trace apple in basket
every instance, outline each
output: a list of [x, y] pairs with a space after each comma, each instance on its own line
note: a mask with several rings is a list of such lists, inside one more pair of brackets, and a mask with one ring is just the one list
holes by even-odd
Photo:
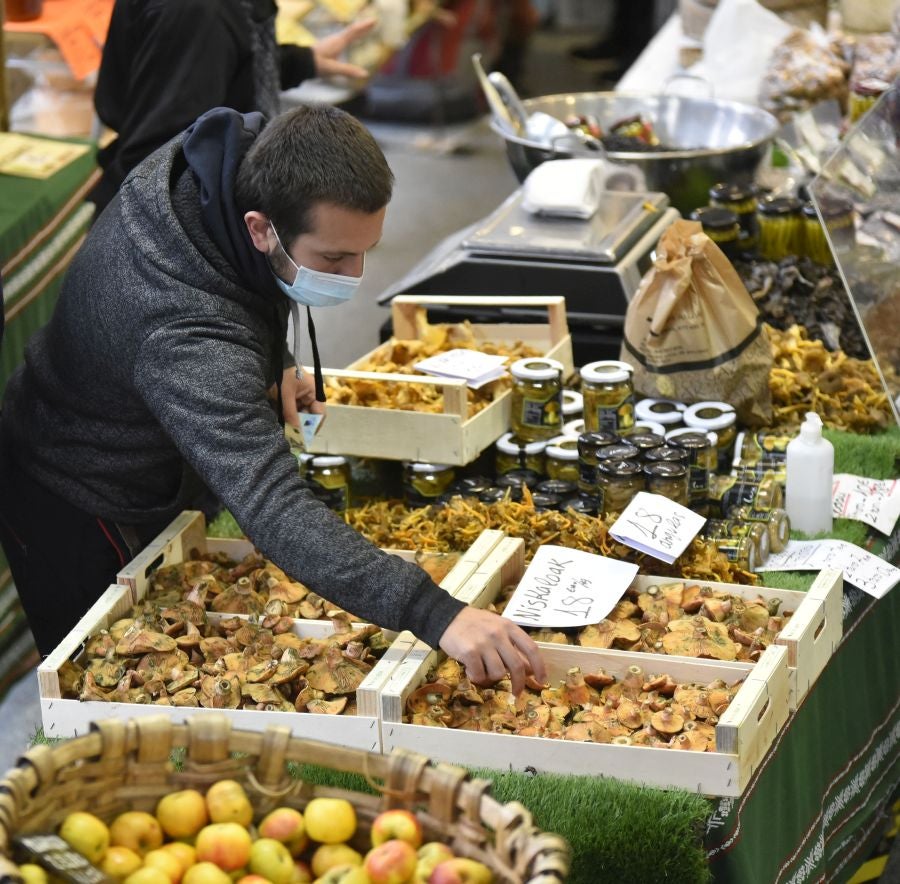
[[421, 825], [415, 814], [407, 810], [401, 809], [393, 809], [382, 812], [373, 820], [371, 828], [371, 840], [373, 848], [390, 840], [397, 839], [407, 842], [417, 849], [421, 846], [423, 838]]
[[279, 841], [271, 838], [261, 838], [252, 843], [250, 852], [249, 869], [252, 874], [261, 876], [274, 884], [290, 884], [295, 872], [294, 861], [287, 847]]
[[363, 867], [358, 865], [343, 865], [332, 868], [322, 876], [316, 879], [314, 884], [372, 884], [372, 880], [368, 875]]
[[246, 827], [251, 824], [253, 817], [253, 807], [242, 786], [234, 780], [221, 780], [210, 786], [206, 794], [206, 802], [209, 818], [214, 823], [221, 823], [234, 822]]
[[110, 832], [105, 823], [94, 815], [86, 812], [77, 811], [67, 815], [60, 827], [59, 834], [70, 847], [90, 862], [96, 864], [102, 860], [110, 843]]
[[392, 839], [372, 848], [365, 857], [364, 868], [373, 884], [403, 884], [411, 879], [415, 871], [418, 860], [415, 848], [407, 842], [397, 839]]
[[337, 844], [348, 841], [354, 835], [357, 825], [356, 811], [352, 803], [344, 799], [320, 797], [309, 801], [304, 812], [304, 821], [307, 835], [313, 840], [325, 844]]
[[161, 825], [154, 815], [141, 811], [128, 811], [118, 815], [113, 821], [109, 828], [110, 838], [110, 844], [127, 847], [142, 856], [160, 847], [164, 840], [164, 835]]
[[444, 861], [436, 866], [429, 879], [429, 884], [490, 884], [493, 880], [493, 873], [487, 866], [477, 861], [462, 857], [456, 857]]
[[232, 879], [227, 873], [211, 862], [205, 861], [198, 863], [190, 868], [183, 877], [181, 884], [232, 884]]
[[236, 871], [245, 867], [250, 857], [252, 841], [248, 830], [234, 821], [224, 823], [214, 823], [205, 827], [198, 833], [195, 846], [198, 863], [211, 862], [226, 872]]
[[350, 865], [355, 866], [361, 866], [363, 862], [363, 856], [350, 846], [346, 844], [323, 844], [316, 849], [311, 860], [312, 871], [315, 878], [320, 878], [333, 868]]
[[427, 842], [417, 850], [417, 865], [412, 880], [412, 884], [428, 884], [430, 876], [437, 865], [445, 860], [453, 858], [454, 854], [449, 846], [441, 842]]
[[209, 821], [206, 799], [201, 793], [193, 789], [186, 789], [167, 794], [160, 799], [156, 806], [155, 815], [164, 832], [172, 839], [193, 838]]
[[281, 807], [273, 810], [264, 817], [257, 827], [260, 837], [271, 838], [283, 843], [294, 857], [299, 856], [308, 844], [303, 815], [295, 809], [290, 807]]

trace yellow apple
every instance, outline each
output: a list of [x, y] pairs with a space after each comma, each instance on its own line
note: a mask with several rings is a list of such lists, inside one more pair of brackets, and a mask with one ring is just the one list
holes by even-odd
[[161, 848], [149, 851], [144, 857], [144, 866], [158, 868], [167, 874], [173, 884], [179, 884], [185, 870], [180, 859], [172, 852]]
[[308, 804], [304, 812], [304, 821], [308, 837], [323, 844], [336, 844], [348, 841], [356, 831], [357, 822], [355, 810], [352, 804], [343, 798], [313, 798]]
[[300, 860], [294, 860], [295, 871], [292, 879], [291, 884], [311, 884], [314, 879], [312, 871], [308, 863]]
[[107, 850], [105, 855], [99, 864], [101, 871], [118, 880], [122, 880], [142, 866], [142, 858], [130, 848], [119, 846], [111, 846]]
[[314, 884], [371, 884], [371, 880], [363, 867], [356, 865], [344, 865], [335, 867], [329, 870], [322, 876], [316, 879]]
[[449, 846], [441, 842], [427, 842], [417, 850], [417, 864], [411, 884], [428, 884], [431, 874], [437, 865], [445, 860], [453, 858], [454, 854]]
[[303, 815], [292, 807], [279, 807], [267, 814], [258, 825], [258, 830], [260, 837], [273, 838], [285, 844], [292, 855], [296, 857], [301, 854], [308, 844]]
[[461, 857], [455, 857], [437, 864], [429, 880], [429, 884], [491, 884], [494, 879], [492, 871], [485, 865], [477, 861]]
[[163, 831], [171, 838], [176, 839], [193, 837], [209, 822], [206, 800], [201, 793], [193, 789], [187, 789], [164, 795], [157, 804], [155, 814]]
[[124, 880], [123, 884], [171, 884], [171, 881], [167, 874], [161, 869], [153, 866], [144, 866], [131, 874]]
[[417, 849], [421, 846], [423, 838], [421, 824], [417, 818], [412, 812], [402, 809], [391, 809], [378, 814], [373, 821], [371, 828], [371, 841], [373, 847], [393, 839], [397, 839], [405, 841]]
[[142, 856], [148, 852], [161, 846], [164, 839], [163, 831], [157, 819], [151, 814], [141, 811], [129, 811], [118, 815], [113, 821], [110, 827], [110, 844], [127, 847]]
[[175, 855], [181, 864], [183, 872], [196, 863], [196, 850], [192, 845], [179, 841], [176, 841], [164, 844], [161, 850], [167, 851]]
[[98, 864], [102, 859], [110, 843], [110, 831], [102, 821], [92, 814], [86, 812], [78, 811], [68, 814], [62, 823], [59, 832], [60, 836], [77, 852], [94, 864]]
[[324, 844], [319, 846], [313, 854], [311, 861], [312, 871], [317, 878], [322, 876], [331, 869], [340, 866], [351, 865], [362, 866], [363, 859], [362, 855], [350, 846], [343, 844]]
[[25, 863], [18, 867], [21, 876], [25, 884], [47, 884], [48, 880], [48, 876], [45, 870], [40, 865], [29, 863]]
[[246, 827], [251, 824], [253, 816], [253, 808], [241, 784], [233, 780], [222, 780], [215, 783], [206, 791], [206, 802], [209, 818], [214, 823], [234, 822]]
[[269, 879], [257, 874], [246, 874], [236, 880], [235, 884], [270, 884]]
[[211, 862], [226, 872], [237, 870], [247, 865], [250, 856], [251, 838], [246, 828], [234, 822], [208, 824], [197, 835], [195, 846], [197, 863]]
[[415, 849], [407, 842], [396, 839], [392, 839], [371, 849], [365, 857], [364, 867], [371, 880], [372, 884], [403, 884], [411, 878], [415, 871], [418, 859]]
[[273, 838], [260, 838], [252, 844], [250, 853], [249, 868], [250, 872], [263, 877], [275, 884], [290, 884], [295, 871], [293, 858], [285, 845]]
[[232, 884], [230, 876], [216, 865], [214, 863], [204, 861], [196, 864], [186, 871], [182, 879], [181, 884]]

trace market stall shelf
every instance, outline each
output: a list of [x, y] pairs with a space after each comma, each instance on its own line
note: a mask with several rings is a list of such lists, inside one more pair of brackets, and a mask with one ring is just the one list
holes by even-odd
[[[510, 428], [510, 393], [506, 390], [478, 413], [469, 416], [465, 381], [416, 374], [369, 372], [361, 369], [392, 345], [386, 343], [365, 355], [344, 370], [323, 369], [326, 379], [372, 381], [392, 385], [416, 384], [440, 387], [443, 391], [443, 413], [430, 413], [377, 407], [329, 403], [327, 420], [322, 424], [310, 447], [311, 452], [460, 465], [468, 464]], [[420, 325], [417, 320], [429, 306], [547, 309], [548, 323], [515, 323], [471, 324], [470, 329], [476, 341], [497, 344], [523, 343], [562, 363], [566, 378], [574, 372], [571, 337], [568, 331], [564, 297], [451, 297], [402, 295], [394, 298], [391, 304], [394, 337], [400, 340], [414, 340], [420, 338]]]
[[[356, 692], [358, 715], [336, 715], [291, 712], [170, 706], [146, 703], [108, 702], [65, 698], [61, 670], [68, 661], [77, 662], [83, 658], [87, 641], [131, 613], [133, 604], [130, 587], [116, 584], [108, 588], [76, 626], [38, 668], [42, 720], [45, 736], [53, 738], [77, 736], [88, 732], [93, 721], [112, 718], [126, 720], [130, 718], [164, 714], [179, 722], [213, 713], [225, 715], [233, 727], [255, 730], [262, 730], [274, 725], [287, 726], [294, 735], [370, 751], [380, 751], [379, 708], [378, 693], [395, 667], [415, 644], [416, 640], [412, 633], [402, 632], [366, 677]], [[330, 622], [295, 622], [293, 632], [299, 638], [325, 638], [334, 631]]]
[[[768, 603], [777, 601], [780, 610], [794, 612], [773, 643], [786, 647], [789, 678], [789, 709], [796, 710], [830, 659], [841, 640], [843, 625], [842, 615], [843, 583], [841, 571], [823, 569], [807, 592], [803, 592], [692, 579], [679, 581], [669, 577], [637, 576], [629, 588], [639, 592], [676, 583], [697, 584], [710, 590], [751, 600], [760, 597]], [[523, 542], [506, 537], [485, 560], [467, 582], [454, 594], [462, 600], [478, 607], [486, 607], [495, 601], [505, 587], [519, 583], [526, 569]], [[689, 661], [695, 658], [678, 655], [644, 654], [647, 665], [664, 666], [667, 660]], [[590, 648], [573, 645], [568, 647], [575, 653], [590, 653]], [[611, 655], [634, 656], [631, 652], [608, 649]], [[542, 648], [559, 647], [553, 644], [539, 643]]]
[[601, 669], [618, 679], [627, 675], [630, 666], [638, 666], [649, 676], [665, 673], [680, 683], [709, 683], [719, 678], [729, 686], [744, 680], [727, 709], [715, 726], [716, 751], [680, 751], [668, 748], [587, 742], [409, 724], [403, 721], [407, 699], [443, 657], [419, 642], [396, 667], [382, 690], [382, 751], [413, 748], [448, 762], [495, 769], [618, 777], [664, 788], [680, 788], [712, 796], [739, 796], [788, 717], [788, 686], [787, 650], [770, 646], [756, 665], [655, 657], [642, 654], [613, 654], [607, 651], [579, 651], [560, 646], [545, 646], [542, 650], [551, 685], [559, 683], [573, 666], [587, 672]]

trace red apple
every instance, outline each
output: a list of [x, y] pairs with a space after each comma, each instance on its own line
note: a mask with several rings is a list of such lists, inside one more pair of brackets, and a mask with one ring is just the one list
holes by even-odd
[[372, 884], [403, 884], [411, 878], [415, 871], [418, 859], [415, 849], [407, 842], [397, 839], [392, 839], [372, 848], [365, 857], [364, 867], [371, 880]]
[[198, 833], [195, 846], [197, 863], [212, 862], [221, 869], [229, 872], [245, 867], [249, 861], [252, 842], [249, 832], [240, 824], [233, 822], [209, 824]]
[[461, 857], [455, 857], [440, 863], [436, 866], [429, 879], [429, 884], [491, 884], [493, 880], [493, 873], [487, 866], [477, 861]]
[[431, 873], [439, 863], [454, 857], [453, 852], [449, 846], [441, 842], [427, 842], [418, 849], [417, 854], [418, 859], [416, 869], [411, 884], [428, 884]]
[[371, 828], [371, 840], [373, 847], [394, 839], [405, 841], [417, 849], [421, 846], [423, 838], [421, 824], [417, 818], [412, 812], [402, 809], [392, 809], [380, 813], [373, 821]]
[[284, 844], [294, 857], [301, 854], [308, 844], [303, 815], [292, 807], [279, 807], [267, 814], [259, 824], [258, 829], [260, 837], [274, 839]]

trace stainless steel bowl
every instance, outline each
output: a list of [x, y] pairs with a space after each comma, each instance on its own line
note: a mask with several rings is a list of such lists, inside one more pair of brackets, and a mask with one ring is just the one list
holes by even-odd
[[[747, 182], [751, 180], [779, 126], [775, 117], [763, 110], [745, 104], [708, 98], [694, 98], [671, 95], [646, 95], [606, 92], [551, 95], [524, 100], [524, 109], [529, 114], [540, 111], [562, 120], [576, 114], [593, 115], [604, 130], [625, 117], [639, 115], [651, 121], [662, 143], [676, 149], [647, 152], [607, 152], [610, 160], [634, 164], [644, 172], [649, 190], [666, 192], [674, 206], [685, 214], [708, 202], [708, 188], [720, 181]], [[505, 139], [510, 164], [519, 180], [523, 181], [530, 171], [545, 160], [579, 156], [598, 156], [586, 147], [576, 147], [569, 143], [554, 148], [512, 133], [492, 118], [491, 127]]]

